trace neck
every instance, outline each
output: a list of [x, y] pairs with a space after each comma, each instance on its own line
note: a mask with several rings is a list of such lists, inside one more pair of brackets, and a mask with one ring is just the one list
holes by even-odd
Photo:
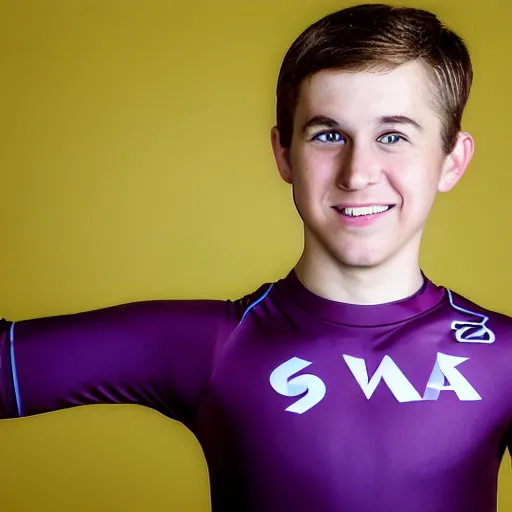
[[304, 251], [301, 256], [295, 268], [296, 275], [305, 287], [318, 296], [334, 301], [361, 305], [382, 304], [401, 300], [411, 296], [421, 288], [424, 279], [417, 258], [397, 257], [376, 267], [352, 267], [335, 262], [326, 256], [320, 256]]

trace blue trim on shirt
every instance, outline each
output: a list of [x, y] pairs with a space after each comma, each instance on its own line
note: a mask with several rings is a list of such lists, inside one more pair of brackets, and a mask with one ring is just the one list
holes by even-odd
[[271, 284], [267, 290], [256, 300], [247, 307], [239, 323], [239, 325], [243, 322], [245, 318], [251, 310], [264, 300], [267, 297], [271, 290], [273, 286], [273, 284]]
[[452, 293], [450, 289], [447, 289], [450, 304], [453, 308], [454, 309], [460, 312], [465, 313], [472, 316], [476, 316], [480, 318], [485, 319], [485, 321], [488, 321], [489, 319], [486, 315], [460, 307], [455, 304], [454, 299]]
[[23, 416], [22, 415], [22, 410], [20, 394], [17, 372], [15, 359], [14, 348], [14, 329], [15, 323], [13, 322], [11, 326], [10, 333], [10, 350], [11, 368], [15, 394], [17, 409], [19, 417]]

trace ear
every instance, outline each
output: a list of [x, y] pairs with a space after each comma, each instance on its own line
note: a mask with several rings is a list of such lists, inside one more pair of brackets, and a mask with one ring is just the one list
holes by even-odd
[[289, 152], [289, 148], [285, 148], [281, 145], [280, 140], [280, 135], [277, 126], [274, 126], [271, 130], [271, 143], [275, 161], [279, 172], [282, 178], [286, 183], [291, 184], [292, 182], [292, 168], [290, 163]]
[[448, 192], [453, 188], [462, 177], [474, 154], [474, 140], [470, 134], [466, 132], [460, 132], [457, 137], [455, 146], [451, 153], [445, 157], [441, 176], [438, 185], [438, 192]]

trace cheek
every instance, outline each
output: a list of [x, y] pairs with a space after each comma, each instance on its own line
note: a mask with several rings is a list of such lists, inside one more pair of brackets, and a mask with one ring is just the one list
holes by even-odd
[[388, 173], [388, 180], [393, 189], [397, 192], [401, 199], [403, 211], [416, 215], [422, 216], [430, 210], [437, 191], [438, 178], [438, 170], [436, 166], [427, 164], [424, 156], [417, 155], [413, 158], [403, 158], [398, 162], [394, 162], [392, 168], [394, 170]]
[[292, 162], [294, 181], [294, 186], [301, 189], [301, 193], [305, 195], [317, 195], [330, 189], [335, 183], [335, 163], [332, 155], [310, 149], [309, 151], [305, 150], [295, 155]]

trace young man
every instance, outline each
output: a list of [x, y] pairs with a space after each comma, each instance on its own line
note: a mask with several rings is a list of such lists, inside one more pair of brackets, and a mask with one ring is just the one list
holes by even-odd
[[462, 176], [473, 154], [473, 139], [459, 126], [472, 81], [471, 61], [462, 40], [428, 12], [377, 5], [362, 5], [337, 12], [310, 26], [293, 44], [284, 59], [277, 87], [277, 125], [272, 131], [272, 146], [281, 176], [292, 185], [296, 205], [304, 223], [304, 250], [297, 264], [287, 277], [237, 301], [162, 301], [131, 304], [80, 314], [3, 324], [1, 354], [1, 413], [3, 417], [30, 415], [78, 405], [98, 403], [133, 403], [152, 407], [188, 426], [200, 440], [210, 468], [214, 511], [409, 512], [489, 512], [495, 510], [498, 468], [507, 443], [512, 416], [512, 322], [508, 317], [488, 311], [431, 282], [420, 270], [418, 256], [423, 229], [436, 194], [450, 190]]

